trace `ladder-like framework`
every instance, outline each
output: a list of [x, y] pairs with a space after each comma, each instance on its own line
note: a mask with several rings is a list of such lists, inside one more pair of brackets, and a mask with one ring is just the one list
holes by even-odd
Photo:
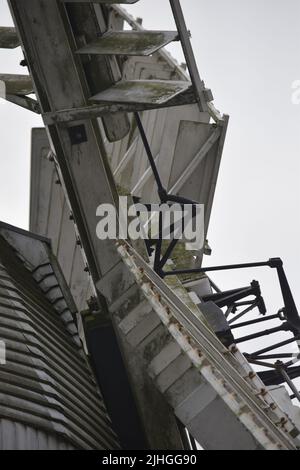
[[[134, 123], [129, 113], [133, 113], [148, 160], [145, 173], [153, 175], [157, 188], [158, 199], [162, 202], [194, 203], [195, 197], [184, 186], [201, 160], [208, 155], [214, 159], [211, 184], [206, 193], [207, 214], [205, 222], [205, 235], [207, 231], [214, 192], [228, 121], [213, 106], [211, 93], [201, 80], [179, 0], [169, 0], [178, 31], [145, 31], [117, 5], [137, 3], [133, 0], [121, 1], [9, 0], [16, 28], [0, 28], [0, 47], [13, 47], [22, 44], [30, 76], [0, 75], [8, 100], [42, 115], [50, 140], [53, 158], [69, 204], [77, 235], [102, 308], [109, 313], [108, 319], [119, 338], [119, 342], [133, 388], [137, 410], [149, 448], [185, 446], [180, 426], [187, 428], [191, 436], [207, 448], [294, 449], [299, 446], [299, 431], [292, 412], [288, 414], [274, 394], [268, 390], [236, 346], [222, 343], [222, 335], [216, 336], [201, 305], [197, 306], [179, 278], [184, 274], [203, 274], [200, 268], [175, 270], [172, 277], [163, 270], [175, 247], [175, 243], [163, 254], [160, 243], [156, 243], [153, 268], [128, 244], [115, 245], [112, 241], [101, 241], [96, 237], [95, 216], [97, 207], [102, 203], [117, 204], [118, 193], [113, 175], [127, 166], [128, 156], [118, 163], [113, 173], [108, 163], [101, 129], [109, 142], [119, 141], [131, 133]], [[161, 177], [156, 156], [152, 152], [140, 113], [174, 107], [177, 113], [187, 105], [197, 107], [199, 140], [184, 171], [173, 180]], [[181, 80], [168, 80], [144, 78], [131, 79], [126, 68], [126, 57], [137, 56], [147, 58], [174, 40], [180, 40], [184, 52], [189, 75]], [[222, 303], [229, 295], [201, 299], [220, 307], [229, 306], [228, 315], [239, 306], [237, 302], [251, 294], [262, 302], [258, 287], [253, 285], [252, 290], [231, 292], [230, 302]], [[160, 427], [167, 428], [171, 437], [162, 444]], [[158, 406], [165, 416], [153, 416], [151, 406]], [[143, 187], [145, 175], [135, 181], [135, 189]], [[107, 396], [113, 415], [117, 400]], [[123, 30], [124, 17], [132, 27], [132, 31]], [[151, 337], [152, 355], [146, 350]], [[153, 193], [144, 191], [143, 198], [149, 198]], [[151, 263], [145, 250], [141, 254]], [[30, 97], [34, 90], [36, 100]]]

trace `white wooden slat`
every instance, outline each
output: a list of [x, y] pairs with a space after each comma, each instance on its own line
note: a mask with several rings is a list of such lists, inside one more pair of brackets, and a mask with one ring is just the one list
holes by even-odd
[[178, 34], [177, 31], [151, 31], [109, 31], [102, 36], [96, 41], [86, 45], [76, 51], [77, 54], [86, 55], [110, 55], [145, 56], [152, 55], [160, 49], [178, 38]]
[[[208, 156], [208, 153], [212, 147], [217, 141], [220, 135], [220, 131], [218, 130], [209, 137], [203, 146], [197, 153], [193, 159], [188, 165], [176, 182], [170, 189], [170, 194], [176, 194], [180, 191], [182, 187], [193, 174], [197, 168], [202, 162], [204, 158]], [[174, 160], [175, 162], [175, 157]]]
[[17, 33], [15, 28], [11, 27], [0, 27], [0, 48], [9, 49], [13, 49], [19, 46], [20, 45], [20, 41]]
[[[152, 177], [153, 180], [153, 174], [152, 170], [150, 166], [148, 166], [148, 167], [140, 178], [138, 182], [136, 184], [131, 190], [131, 192], [134, 196], [139, 197], [142, 195], [140, 194], [145, 185]], [[157, 155], [157, 157], [155, 159], [155, 164], [157, 164], [159, 157], [159, 155]]]
[[3, 93], [4, 90], [6, 94], [17, 95], [28, 95], [34, 92], [32, 81], [29, 75], [4, 74], [0, 74], [0, 86], [2, 84], [0, 91], [0, 97]]
[[161, 105], [165, 104], [169, 101], [190, 88], [190, 82], [183, 82], [163, 80], [122, 80], [110, 88], [97, 94], [91, 98], [91, 101], [102, 103], [113, 104], [115, 103], [130, 104]]
[[169, 182], [168, 181], [169, 188], [173, 187], [195, 157], [214, 131], [214, 129], [211, 124], [198, 122], [186, 119], [182, 119], [179, 124], [172, 165], [170, 169]]
[[129, 162], [133, 157], [135, 155], [135, 151], [138, 141], [137, 137], [133, 142], [130, 147], [122, 158], [120, 162], [114, 172], [114, 177], [116, 178], [117, 182], [119, 182], [121, 177], [122, 177], [122, 172], [127, 166]]

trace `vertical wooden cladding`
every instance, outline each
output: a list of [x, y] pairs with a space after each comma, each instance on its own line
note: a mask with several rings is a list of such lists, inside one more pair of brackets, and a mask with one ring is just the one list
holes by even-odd
[[79, 311], [83, 310], [87, 308], [86, 302], [89, 297], [90, 291], [90, 279], [88, 274], [84, 270], [85, 267], [80, 247], [77, 242], [74, 225], [74, 221], [70, 220], [70, 209], [62, 187], [58, 182], [58, 175], [56, 171], [54, 162], [49, 159], [50, 146], [47, 134], [45, 128], [36, 128], [32, 130], [31, 161], [31, 193], [30, 216], [30, 231], [51, 239], [52, 248], [55, 255], [57, 256], [66, 280], [70, 287], [74, 300]]

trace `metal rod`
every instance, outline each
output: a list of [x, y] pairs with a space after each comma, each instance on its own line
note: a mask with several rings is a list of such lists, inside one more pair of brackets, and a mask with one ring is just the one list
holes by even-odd
[[182, 9], [179, 0], [170, 0], [170, 3], [175, 21], [179, 35], [185, 57], [186, 62], [197, 98], [201, 105], [201, 111], [207, 111], [207, 104], [203, 93], [204, 87], [203, 83], [200, 76], [190, 39], [190, 35], [186, 25]]
[[276, 369], [276, 366], [272, 364], [258, 360], [252, 359], [248, 359], [248, 362], [252, 364], [258, 365], [264, 367], [275, 369]]
[[218, 266], [210, 267], [197, 268], [193, 269], [180, 270], [176, 270], [168, 272], [165, 273], [165, 276], [175, 275], [193, 274], [216, 271], [229, 270], [248, 268], [259, 267], [270, 266], [270, 264], [267, 260], [267, 262], [247, 263], [243, 264], [231, 265]]
[[247, 301], [235, 302], [235, 307], [238, 307], [245, 306], [253, 304], [253, 300], [251, 300]]
[[[234, 304], [241, 299], [242, 299], [249, 296], [255, 295], [252, 288], [247, 288], [245, 289], [238, 289], [235, 291], [231, 291], [225, 292], [222, 294], [214, 294], [210, 296], [206, 296], [202, 299], [205, 301], [207, 300], [211, 300], [213, 301], [221, 308], [222, 308], [229, 305]], [[254, 301], [253, 299], [252, 304]]]
[[293, 325], [295, 329], [300, 330], [300, 320], [298, 312], [291, 290], [284, 270], [282, 261], [278, 259], [278, 266], [276, 267], [280, 284], [282, 295], [284, 301], [285, 309], [285, 314], [289, 322]]
[[298, 362], [299, 362], [300, 358], [300, 355], [295, 355], [294, 359], [285, 363], [285, 367], [289, 367], [292, 366]]
[[280, 359], [289, 358], [294, 356], [294, 353], [279, 353], [277, 354], [272, 354], [260, 355], [259, 358], [262, 359]]
[[179, 204], [194, 205], [199, 205], [199, 203], [195, 201], [181, 196], [168, 194], [166, 192], [166, 201], [174, 202]]
[[251, 325], [258, 323], [260, 323], [271, 320], [275, 319], [279, 319], [279, 315], [277, 314], [273, 315], [271, 315], [266, 317], [253, 320], [236, 324], [231, 327], [231, 329], [234, 329]]
[[235, 340], [236, 345], [237, 344], [259, 338], [265, 336], [269, 335], [282, 331], [286, 331], [282, 325], [281, 326], [274, 328], [262, 331], [262, 332], [255, 333], [251, 335], [245, 336], [241, 338]]
[[155, 161], [144, 129], [139, 113], [135, 112], [134, 114], [137, 125], [147, 154], [149, 162], [150, 165], [155, 178], [158, 189], [159, 192], [164, 191], [164, 188], [161, 181], [159, 173], [156, 166]]
[[258, 305], [258, 302], [256, 301], [246, 309], [237, 315], [228, 322], [230, 326], [232, 324], [251, 311]]
[[250, 356], [252, 357], [256, 357], [268, 352], [286, 345], [299, 340], [300, 339], [300, 335], [294, 337], [276, 344], [257, 351], [256, 352], [251, 354]]

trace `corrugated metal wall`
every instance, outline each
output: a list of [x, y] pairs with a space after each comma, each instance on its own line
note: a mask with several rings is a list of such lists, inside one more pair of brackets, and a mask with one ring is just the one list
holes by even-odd
[[[47, 272], [40, 282], [41, 288], [35, 278], [41, 267], [24, 264], [24, 252], [18, 252], [18, 236], [22, 246], [32, 246], [24, 243], [25, 234], [14, 233], [14, 249], [1, 234], [10, 232], [0, 229], [0, 339], [6, 343], [6, 364], [0, 366], [0, 449], [118, 449], [118, 441], [113, 431], [103, 403], [80, 343], [75, 323], [67, 306], [64, 313], [59, 314], [55, 307], [63, 301], [56, 285], [53, 284], [53, 272]], [[42, 241], [32, 240], [37, 251], [45, 248], [44, 256], [48, 249]], [[47, 279], [51, 280], [50, 287], [45, 285]], [[53, 286], [58, 296], [53, 296]]]

